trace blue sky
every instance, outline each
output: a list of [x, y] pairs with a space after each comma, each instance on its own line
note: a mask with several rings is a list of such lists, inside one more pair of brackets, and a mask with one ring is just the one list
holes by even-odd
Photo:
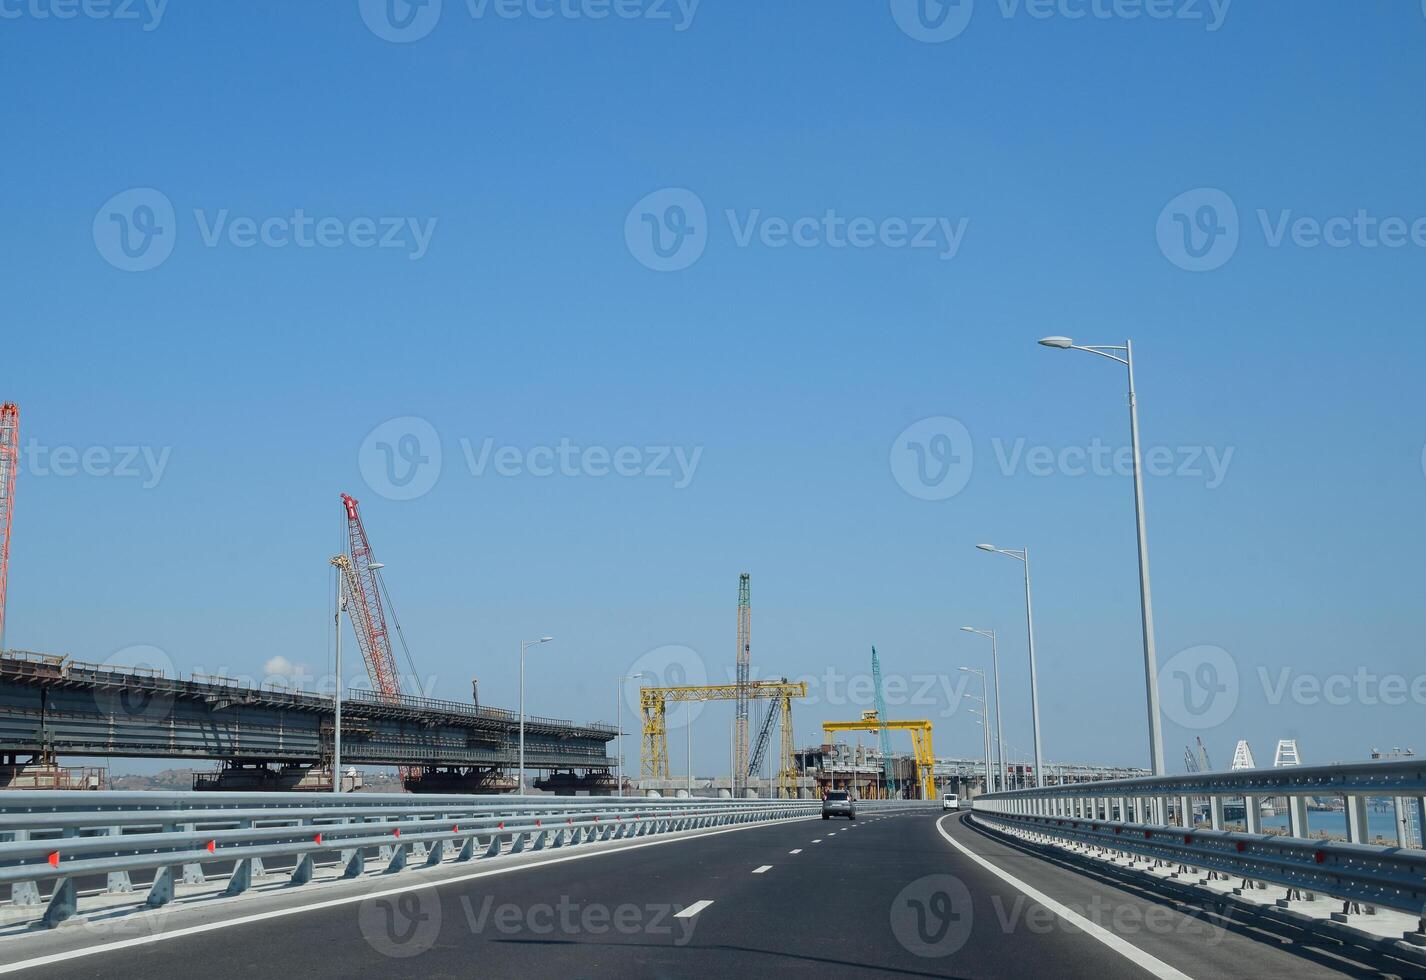
[[[1222, 764], [1239, 737], [1269, 758], [1275, 738], [1298, 737], [1307, 761], [1360, 758], [1373, 746], [1414, 745], [1426, 697], [1378, 706], [1371, 679], [1330, 703], [1307, 688], [1358, 673], [1422, 676], [1423, 319], [1426, 20], [1418, 3], [1159, 4], [1173, 19], [1127, 15], [1142, 5], [977, 1], [917, 36], [914, 2], [660, 5], [631, 1], [602, 20], [596, 0], [483, 7], [447, 0], [423, 36], [385, 40], [382, 4], [225, 2], [133, 8], [137, 18], [56, 17], [56, 0], [5, 1], [0, 25], [6, 318], [1, 396], [21, 403], [26, 454], [18, 482], [6, 645], [104, 661], [137, 644], [160, 647], [176, 668], [258, 676], [273, 656], [322, 674], [330, 652], [328, 557], [341, 545], [341, 491], [357, 495], [429, 693], [462, 700], [477, 675], [485, 701], [514, 706], [518, 641], [551, 632], [530, 679], [532, 712], [612, 720], [616, 677], [690, 647], [712, 679], [732, 669], [737, 573], [753, 573], [753, 666], [760, 676], [865, 675], [873, 642], [887, 671], [913, 688], [988, 654], [962, 624], [1000, 629], [1007, 742], [1030, 746], [1020, 566], [973, 550], [978, 540], [1032, 549], [1044, 740], [1050, 759], [1146, 762], [1131, 487], [1122, 472], [1082, 472], [1071, 449], [1127, 442], [1123, 373], [1107, 361], [1034, 346], [1047, 333], [1136, 348], [1144, 442], [1169, 460], [1146, 484], [1160, 660], [1218, 690], [1204, 663], [1240, 678], [1205, 716], [1197, 693], [1165, 712], [1169, 768], [1196, 734]], [[917, 483], [906, 430], [945, 416], [957, 460], [951, 483]], [[890, 712], [934, 719], [939, 754], [977, 754], [981, 741], [964, 705], [941, 697]], [[697, 722], [696, 769], [725, 766], [728, 706], [710, 706]], [[795, 709], [799, 736], [870, 706], [814, 685], [814, 703]], [[387, 451], [430, 456], [441, 451], [414, 500], [381, 476]], [[575, 476], [531, 474], [561, 443], [584, 450]], [[676, 270], [660, 271], [650, 228], [677, 242]], [[487, 440], [519, 465], [470, 471]], [[623, 446], [631, 476], [600, 475]], [[91, 458], [66, 477], [65, 447]]]

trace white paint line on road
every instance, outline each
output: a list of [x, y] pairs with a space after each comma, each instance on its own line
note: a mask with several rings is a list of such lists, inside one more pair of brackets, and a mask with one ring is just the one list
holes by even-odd
[[815, 844], [823, 842], [822, 841], [822, 839], [814, 839], [811, 843]]
[[836, 836], [836, 832], [832, 832], [828, 834], [828, 837], [831, 837]]
[[[765, 827], [770, 824], [752, 823], [681, 836], [674, 836], [615, 847], [549, 857], [545, 860], [524, 862], [472, 873], [430, 879], [379, 890], [277, 909], [101, 944], [0, 964], [0, 975], [35, 967], [68, 961], [97, 954], [211, 932], [226, 928], [328, 908], [358, 903], [422, 889], [439, 887], [471, 880], [600, 856]], [[242, 898], [225, 900], [239, 903]], [[420, 869], [407, 873], [421, 874]], [[816, 816], [799, 819], [815, 820]], [[0, 953], [7, 950], [1, 945]]]
[[788, 852], [789, 854], [794, 855], [798, 854], [802, 852], [802, 848], [796, 848], [798, 849], [793, 849]]
[[941, 817], [936, 824], [937, 830], [951, 846], [1031, 899], [1110, 948], [1160, 980], [1192, 980], [1189, 976], [1125, 940], [1006, 872], [953, 838], [944, 828], [943, 821], [949, 817]]
[[713, 904], [713, 900], [700, 900], [675, 913], [674, 917], [679, 918], [690, 918]]
[[763, 865], [753, 870], [752, 874], [762, 874], [766, 872], [773, 867], [770, 865]]

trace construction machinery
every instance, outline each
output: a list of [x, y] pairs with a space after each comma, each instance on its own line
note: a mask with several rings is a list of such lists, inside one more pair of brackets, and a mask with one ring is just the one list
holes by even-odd
[[18, 468], [19, 424], [19, 409], [17, 404], [6, 403], [0, 406], [0, 650], [4, 649], [6, 599], [8, 572], [9, 550], [13, 517], [13, 503], [16, 475]]
[[[806, 698], [807, 682], [781, 681], [750, 681], [740, 684], [664, 687], [644, 687], [640, 689], [642, 721], [641, 762], [641, 779], [669, 780], [666, 716], [667, 703], [764, 699], [777, 700], [782, 730], [782, 755], [778, 777], [779, 794], [786, 798], [794, 797], [796, 773], [793, 745], [791, 705], [792, 698]], [[734, 785], [746, 787], [749, 762], [745, 753], [741, 766], [734, 769]]]
[[[910, 731], [913, 744], [913, 752], [921, 798], [929, 800], [935, 798], [936, 792], [934, 775], [935, 759], [932, 736], [933, 730], [932, 722], [928, 720], [913, 720], [897, 721], [884, 719], [878, 711], [864, 711], [861, 720], [848, 722], [822, 722], [822, 729], [829, 738], [839, 732], [873, 731], [879, 733], [892, 731]], [[884, 765], [890, 748], [882, 748]], [[888, 792], [893, 790], [889, 785]]]
[[749, 719], [748, 715], [750, 660], [750, 573], [740, 573], [739, 584], [735, 692], [734, 761], [733, 767], [734, 795], [739, 796], [746, 787], [749, 770]]
[[890, 733], [886, 724], [887, 716], [879, 658], [875, 647], [873, 645], [871, 659], [874, 693], [875, 715], [882, 721], [879, 733], [879, 739], [882, 756], [885, 790], [888, 797], [891, 795], [894, 778], [894, 765], [891, 752]]

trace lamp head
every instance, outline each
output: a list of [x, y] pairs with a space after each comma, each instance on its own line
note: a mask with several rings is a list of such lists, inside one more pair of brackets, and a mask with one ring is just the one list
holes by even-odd
[[991, 544], [982, 543], [976, 545], [976, 549], [988, 552], [994, 552], [998, 550], [995, 546]]
[[1073, 345], [1073, 339], [1061, 336], [1049, 336], [1041, 339], [1037, 342], [1041, 345], [1058, 349], [1070, 349]]

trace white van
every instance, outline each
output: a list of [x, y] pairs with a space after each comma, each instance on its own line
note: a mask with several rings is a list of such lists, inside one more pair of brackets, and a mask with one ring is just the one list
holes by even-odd
[[953, 793], [944, 793], [942, 797], [942, 806], [943, 810], [955, 810], [959, 809], [959, 799], [957, 794]]

